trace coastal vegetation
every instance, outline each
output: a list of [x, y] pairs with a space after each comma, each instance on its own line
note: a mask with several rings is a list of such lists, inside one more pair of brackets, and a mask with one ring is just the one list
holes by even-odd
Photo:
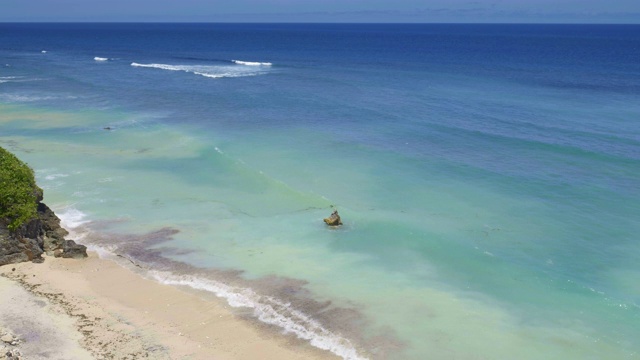
[[42, 191], [36, 184], [33, 170], [30, 167], [4, 148], [0, 147], [0, 221], [4, 222], [9, 230], [14, 231], [30, 220], [37, 217], [37, 205], [42, 196]]

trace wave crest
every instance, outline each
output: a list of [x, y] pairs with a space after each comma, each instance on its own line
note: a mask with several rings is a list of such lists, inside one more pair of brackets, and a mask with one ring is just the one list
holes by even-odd
[[236, 60], [232, 60], [233, 63], [241, 65], [254, 66], [272, 66], [273, 64], [269, 62], [255, 62]]
[[229, 78], [236, 77], [253, 76], [265, 74], [268, 71], [260, 67], [249, 68], [230, 65], [181, 65], [159, 64], [156, 63], [144, 64], [132, 62], [131, 67], [152, 68], [170, 71], [178, 71], [185, 72], [209, 78]]

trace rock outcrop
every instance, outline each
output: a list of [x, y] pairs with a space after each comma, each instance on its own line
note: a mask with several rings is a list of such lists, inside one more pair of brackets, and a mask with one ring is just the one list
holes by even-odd
[[31, 220], [13, 232], [9, 231], [6, 222], [0, 219], [0, 265], [30, 261], [35, 262], [41, 262], [45, 260], [40, 256], [44, 253], [51, 256], [70, 258], [82, 258], [87, 256], [85, 246], [76, 243], [72, 240], [67, 240], [63, 237], [68, 236], [68, 232], [60, 226], [60, 220], [51, 209], [38, 199], [37, 217]]
[[63, 239], [69, 233], [60, 226], [60, 219], [43, 202], [43, 190], [37, 186], [33, 170], [25, 163], [0, 146], [0, 265], [29, 261], [36, 262], [44, 261], [41, 255], [45, 253], [49, 255], [78, 258], [79, 257], [86, 257], [86, 247], [77, 244], [73, 241]]
[[339, 215], [337, 210], [335, 210], [330, 216], [330, 217], [324, 219], [324, 221], [327, 225], [332, 226], [337, 226], [342, 225], [341, 219]]

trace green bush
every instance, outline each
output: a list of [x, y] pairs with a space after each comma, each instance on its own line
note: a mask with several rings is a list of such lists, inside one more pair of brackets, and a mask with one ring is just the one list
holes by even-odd
[[0, 148], [0, 219], [5, 221], [9, 230], [14, 231], [37, 215], [37, 203], [42, 194], [42, 190], [36, 185], [34, 174], [31, 168], [12, 154], [1, 147]]

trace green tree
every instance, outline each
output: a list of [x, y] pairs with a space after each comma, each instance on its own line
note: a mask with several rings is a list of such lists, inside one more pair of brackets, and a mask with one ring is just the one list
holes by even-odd
[[0, 219], [6, 223], [9, 230], [14, 231], [37, 215], [37, 203], [42, 195], [42, 191], [36, 184], [33, 171], [28, 165], [21, 161], [11, 153], [0, 147]]

